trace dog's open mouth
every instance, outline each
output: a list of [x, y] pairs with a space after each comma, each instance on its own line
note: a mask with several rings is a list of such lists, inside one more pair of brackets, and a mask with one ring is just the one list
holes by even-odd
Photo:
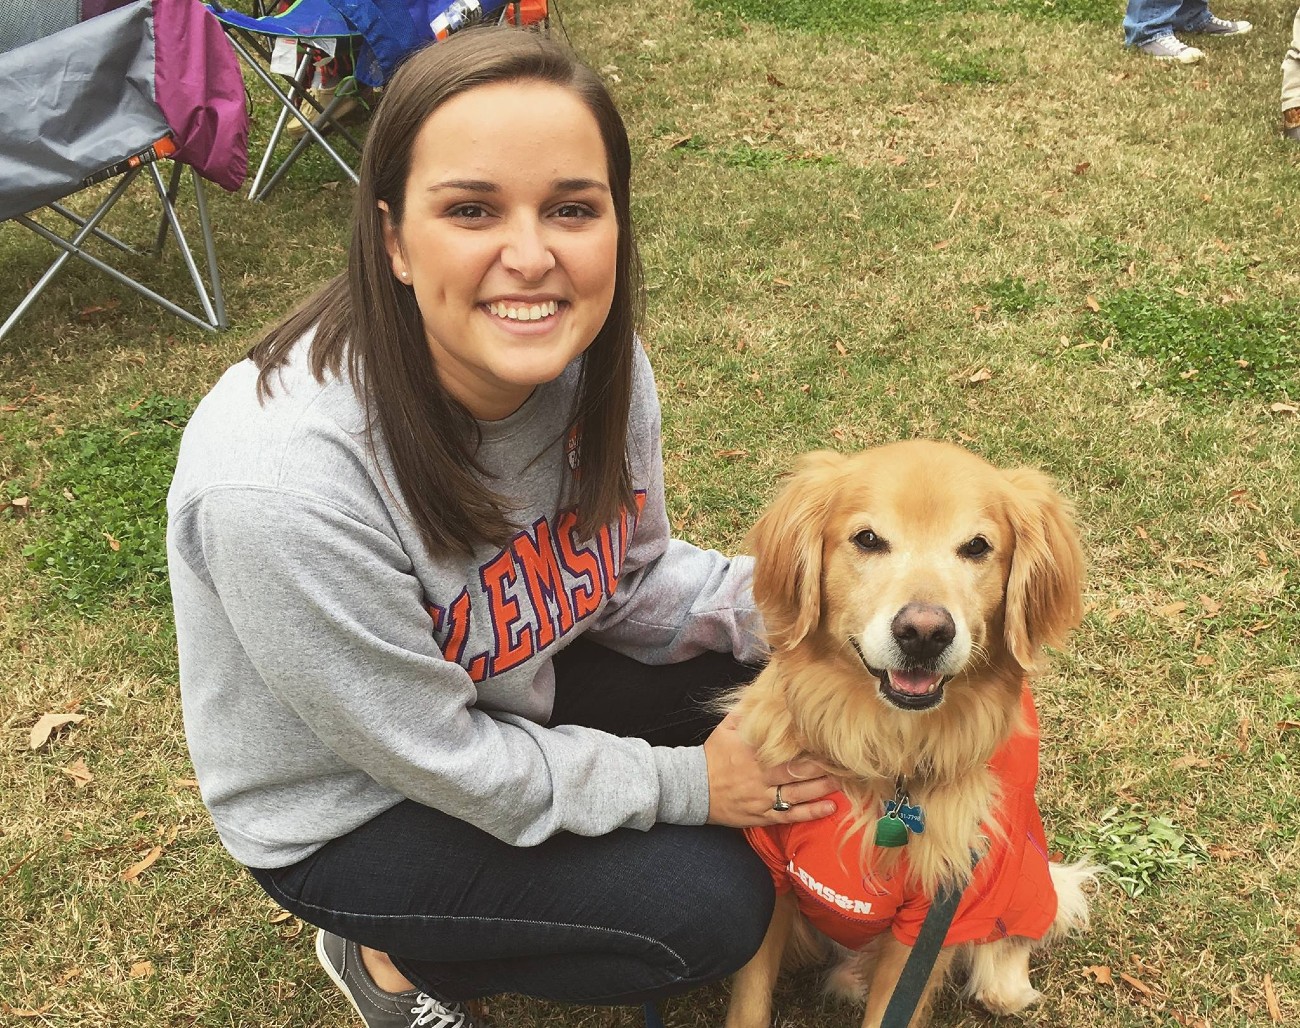
[[850, 637], [850, 641], [864, 667], [877, 679], [880, 692], [885, 700], [902, 709], [917, 711], [933, 708], [943, 701], [944, 687], [950, 678], [939, 673], [917, 668], [909, 669], [879, 669], [871, 666], [856, 638]]
[[936, 706], [943, 701], [943, 691], [948, 679], [941, 674], [920, 670], [889, 669], [883, 670], [868, 668], [871, 673], [878, 678], [881, 695], [889, 702], [906, 710], [925, 710]]

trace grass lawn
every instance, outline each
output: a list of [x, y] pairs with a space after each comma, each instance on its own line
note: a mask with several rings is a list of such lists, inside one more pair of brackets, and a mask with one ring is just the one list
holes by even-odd
[[[962, 442], [998, 463], [1043, 466], [1078, 505], [1090, 567], [1086, 622], [1038, 688], [1045, 742], [1040, 800], [1056, 848], [1108, 863], [1091, 932], [1040, 961], [1034, 977], [1047, 1002], [1024, 1020], [1040, 1026], [1258, 1026], [1300, 1023], [1300, 482], [1300, 149], [1278, 135], [1278, 71], [1295, 5], [1236, 0], [1216, 13], [1255, 21], [1250, 37], [1208, 41], [1202, 64], [1169, 68], [1121, 49], [1119, 6], [1094, 0], [694, 0], [663, 0], [652, 9], [560, 0], [568, 38], [614, 85], [634, 139], [636, 214], [649, 289], [645, 338], [663, 396], [670, 510], [678, 533], [702, 544], [735, 549], [796, 452], [818, 447], [850, 449], [916, 434]], [[350, 188], [326, 162], [307, 160], [264, 206], [223, 194], [212, 198], [233, 329], [208, 335], [159, 312], [90, 270], [69, 269], [0, 347], [0, 1024], [163, 1026], [347, 1026], [356, 1020], [315, 963], [309, 929], [280, 913], [221, 849], [195, 788], [182, 734], [162, 544], [163, 501], [180, 429], [194, 403], [274, 316], [341, 266]], [[504, 996], [493, 1004], [502, 1026], [635, 1026], [638, 1011], [567, 1009]], [[44, 244], [9, 225], [0, 228], [0, 311], [8, 312], [49, 260]], [[824, 1006], [811, 973], [784, 982], [777, 1007], [784, 1028], [857, 1025], [852, 1010]], [[720, 986], [665, 1005], [670, 1028], [718, 1024], [726, 997]], [[992, 1019], [947, 998], [937, 1023], [986, 1026]], [[45, 714], [77, 716], [32, 747], [32, 730]], [[140, 267], [179, 291], [184, 269]], [[148, 233], [145, 210], [130, 211], [126, 225]]]

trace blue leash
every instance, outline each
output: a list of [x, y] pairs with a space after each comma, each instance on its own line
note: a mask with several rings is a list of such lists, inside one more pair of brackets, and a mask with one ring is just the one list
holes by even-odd
[[664, 1028], [664, 1023], [658, 1009], [657, 1005], [653, 1003], [646, 1003], [644, 1006], [644, 1014], [645, 1028]]

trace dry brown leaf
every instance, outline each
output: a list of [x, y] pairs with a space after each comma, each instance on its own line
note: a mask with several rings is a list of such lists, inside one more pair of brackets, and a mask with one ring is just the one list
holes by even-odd
[[62, 769], [73, 781], [76, 788], [83, 788], [95, 779], [90, 771], [83, 758], [79, 758], [72, 764]]
[[1120, 976], [1121, 980], [1137, 991], [1144, 995], [1149, 997], [1154, 995], [1154, 990], [1137, 978], [1127, 973], [1121, 972]]
[[121, 873], [121, 879], [127, 881], [135, 879], [146, 870], [161, 856], [163, 849], [161, 845], [155, 845], [145, 857]]
[[1222, 862], [1226, 862], [1249, 855], [1247, 852], [1230, 846], [1210, 845], [1207, 850], [1211, 857], [1216, 860]]
[[1222, 604], [1207, 595], [1201, 594], [1198, 599], [1206, 613], [1212, 616], [1220, 612], [1222, 608]]
[[846, 356], [848, 352], [847, 349], [841, 341], [837, 340], [835, 343], [835, 349], [840, 356]]
[[993, 373], [989, 368], [984, 367], [971, 374], [967, 381], [971, 384], [978, 384], [989, 380], [993, 377]]
[[267, 918], [267, 923], [272, 924], [279, 924], [289, 920], [294, 916], [291, 912], [283, 909], [277, 909]]
[[1208, 759], [1187, 755], [1172, 761], [1170, 766], [1175, 769], [1195, 767], [1200, 768], [1209, 768], [1214, 766], [1214, 763]]
[[1137, 534], [1143, 541], [1149, 541], [1149, 535], [1141, 525], [1134, 527]]
[[9, 1016], [24, 1018], [30, 1018], [41, 1017], [51, 1009], [52, 1005], [50, 1002], [38, 1008], [22, 1008], [12, 1007], [4, 1003], [3, 1010]]
[[1195, 666], [1200, 667], [1213, 667], [1215, 664], [1215, 659], [1207, 654], [1199, 654], [1194, 661]]
[[748, 456], [748, 451], [743, 449], [731, 449], [719, 451], [714, 455], [719, 458], [735, 458]]
[[792, 283], [789, 281], [775, 276], [772, 280], [774, 285], [787, 288], [791, 287]]
[[110, 549], [115, 552], [119, 551], [121, 546], [120, 542], [109, 533], [104, 531], [103, 535], [108, 541]]
[[1100, 312], [1101, 310], [1099, 303], [1095, 297], [1089, 294], [1085, 299], [1085, 306], [1090, 310], [1094, 312]]
[[1090, 169], [1091, 165], [1087, 160], [1076, 165], [1074, 169], [1074, 175], [1083, 175]]
[[1279, 413], [1300, 414], [1300, 405], [1288, 403], [1277, 402], [1270, 405], [1270, 411], [1274, 413]]
[[71, 713], [50, 713], [42, 716], [31, 730], [29, 743], [32, 750], [38, 749], [46, 743], [55, 731], [69, 724], [75, 724], [84, 720], [86, 715]]
[[1177, 601], [1157, 607], [1155, 610], [1156, 613], [1166, 617], [1174, 617], [1185, 611], [1187, 607], [1187, 603], [1182, 601]]
[[1094, 979], [1097, 983], [1105, 985], [1114, 985], [1113, 974], [1111, 968], [1106, 965], [1095, 965], [1084, 968], [1084, 973]]
[[182, 788], [199, 789], [199, 784], [196, 778], [181, 778], [174, 780], [173, 784], [177, 787]]
[[937, 251], [939, 250], [943, 250], [949, 247], [953, 241], [952, 238], [935, 243], [932, 248]]
[[1274, 986], [1271, 974], [1265, 974], [1263, 980], [1266, 1002], [1271, 1020], [1275, 1023], [1281, 1023], [1282, 1019], [1280, 1007]]
[[128, 974], [131, 979], [135, 979], [151, 977], [154, 972], [153, 964], [147, 960], [133, 963]]
[[1277, 722], [1277, 728], [1281, 731], [1297, 730], [1300, 729], [1300, 721], [1292, 720], [1284, 720]]

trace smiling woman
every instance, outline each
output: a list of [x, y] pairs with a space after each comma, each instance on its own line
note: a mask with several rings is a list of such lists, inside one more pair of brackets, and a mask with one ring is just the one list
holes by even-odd
[[[412, 288], [421, 311], [425, 334], [442, 385], [480, 421], [500, 420], [519, 408], [538, 384], [554, 380], [589, 344], [609, 315], [614, 295], [618, 224], [613, 208], [605, 151], [598, 124], [586, 106], [567, 88], [540, 82], [509, 82], [484, 86], [454, 98], [432, 113], [416, 137], [401, 224], [395, 224], [385, 201], [385, 240], [396, 278]], [[442, 143], [448, 139], [474, 140], [471, 147], [451, 149]]]
[[731, 826], [790, 824], [831, 814], [831, 782], [814, 766], [764, 767], [712, 701], [747, 678], [766, 653], [751, 593], [751, 563], [672, 540], [665, 508], [658, 405], [649, 364], [634, 334], [640, 289], [629, 207], [630, 154], [622, 121], [601, 81], [556, 44], [527, 32], [483, 29], [456, 35], [411, 58], [387, 87], [363, 152], [347, 271], [278, 325], [205, 397], [188, 425], [170, 495], [168, 541], [187, 736], [201, 790], [224, 844], [278, 903], [321, 928], [316, 949], [325, 970], [370, 1026], [473, 1025], [466, 1001], [505, 991], [588, 1004], [639, 1003], [680, 992], [735, 971], [759, 945], [774, 901], [770, 877]]

